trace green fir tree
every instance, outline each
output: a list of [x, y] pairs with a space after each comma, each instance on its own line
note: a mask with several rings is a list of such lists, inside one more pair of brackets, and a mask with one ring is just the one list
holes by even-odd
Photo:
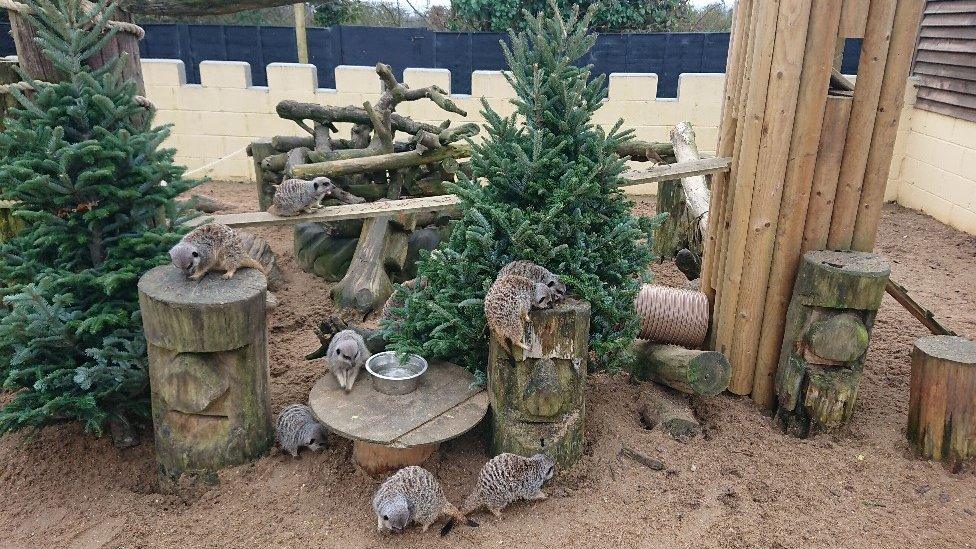
[[591, 344], [598, 366], [613, 369], [628, 365], [630, 347], [639, 327], [633, 302], [652, 255], [649, 246], [653, 220], [635, 217], [619, 186], [625, 163], [614, 152], [633, 135], [631, 130], [621, 130], [622, 120], [606, 131], [591, 120], [607, 93], [604, 76], [591, 78], [590, 67], [575, 64], [592, 48], [596, 37], [587, 31], [595, 7], [580, 18], [575, 9], [565, 19], [550, 2], [551, 17], [526, 15], [526, 30], [512, 37], [512, 49], [503, 46], [511, 73], [507, 78], [517, 94], [515, 115], [503, 118], [483, 101], [487, 138], [474, 146], [471, 162], [474, 180], [464, 178], [450, 189], [460, 197], [463, 214], [445, 245], [422, 258], [417, 273], [427, 284], [420, 290], [397, 289], [405, 302], [383, 329], [395, 350], [454, 361], [476, 373], [485, 370], [488, 336], [482, 300], [499, 269], [512, 260], [529, 259], [562, 276], [572, 292], [592, 303]]
[[169, 134], [168, 127], [152, 127], [153, 112], [136, 104], [137, 84], [120, 78], [121, 58], [94, 70], [84, 63], [115, 34], [106, 25], [115, 8], [103, 0], [88, 11], [81, 0], [29, 0], [32, 20], [42, 52], [65, 78], [57, 83], [36, 82], [22, 75], [37, 91], [31, 98], [16, 92], [21, 108], [14, 109], [0, 138], [0, 198], [17, 202], [15, 214], [26, 223], [22, 233], [0, 246], [0, 280], [4, 281], [0, 325], [0, 389], [8, 394], [0, 413], [0, 433], [66, 421], [81, 421], [88, 432], [100, 435], [108, 421], [132, 422], [149, 417], [146, 347], [138, 309], [137, 280], [143, 272], [167, 261], [166, 251], [181, 237], [174, 198], [192, 185], [182, 179], [184, 168], [173, 165], [174, 150], [159, 147]]

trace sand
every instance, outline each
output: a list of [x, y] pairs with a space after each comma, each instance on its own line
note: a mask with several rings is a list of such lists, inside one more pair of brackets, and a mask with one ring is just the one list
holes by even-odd
[[[377, 533], [369, 501], [378, 483], [352, 467], [350, 443], [330, 436], [328, 450], [295, 458], [277, 452], [256, 462], [222, 471], [219, 485], [173, 496], [158, 491], [151, 434], [137, 448], [118, 450], [106, 439], [92, 439], [73, 424], [0, 438], [0, 548], [41, 547], [400, 547], [748, 547], [771, 548], [842, 547], [967, 547], [976, 543], [976, 475], [971, 468], [952, 475], [939, 464], [913, 458], [905, 441], [911, 343], [927, 331], [887, 296], [876, 324], [857, 409], [849, 433], [799, 440], [783, 435], [745, 398], [723, 395], [703, 400], [696, 406], [706, 425], [704, 436], [682, 444], [643, 427], [638, 417], [643, 388], [623, 376], [591, 375], [587, 384], [587, 446], [584, 460], [547, 488], [550, 500], [509, 507], [500, 521], [480, 513], [481, 528], [459, 527], [447, 539], [414, 530], [395, 538]], [[976, 239], [899, 206], [885, 206], [878, 249], [893, 261], [893, 277], [960, 334], [976, 337]], [[288, 286], [277, 294], [281, 305], [269, 315], [273, 412], [290, 403], [303, 401], [324, 367], [302, 357], [319, 345], [311, 328], [333, 309], [325, 282], [298, 269], [293, 258], [291, 230], [280, 228], [255, 231], [270, 241], [284, 265]], [[425, 465], [439, 476], [450, 499], [462, 500], [486, 457], [483, 431], [477, 430], [447, 444]], [[237, 205], [241, 212], [256, 208], [253, 187], [229, 183], [209, 183], [197, 191]], [[664, 461], [666, 471], [654, 471], [615, 456], [623, 444]], [[654, 265], [660, 283], [678, 285], [684, 280], [671, 264]], [[638, 211], [649, 214], [653, 206], [640, 203]]]

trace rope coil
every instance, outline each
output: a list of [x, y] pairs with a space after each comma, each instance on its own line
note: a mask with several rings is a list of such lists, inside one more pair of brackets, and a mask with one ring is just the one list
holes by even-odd
[[[13, 83], [0, 85], [0, 95], [11, 93], [11, 89], [16, 89], [22, 92], [34, 91], [35, 88], [29, 83], [25, 81], [21, 81]], [[146, 109], [152, 109], [156, 107], [154, 105], [146, 96], [136, 95], [133, 99], [136, 104]], [[40, 84], [51, 84], [51, 83], [44, 81], [35, 81]], [[0, 0], [1, 2], [5, 0]]]
[[704, 343], [709, 327], [709, 303], [704, 293], [697, 291], [645, 284], [634, 301], [641, 325], [640, 337], [654, 342], [678, 345], [691, 348], [698, 348]]

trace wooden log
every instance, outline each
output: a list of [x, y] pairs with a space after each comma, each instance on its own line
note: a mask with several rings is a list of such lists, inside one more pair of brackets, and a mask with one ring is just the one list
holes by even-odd
[[976, 456], [976, 370], [976, 343], [957, 336], [929, 336], [916, 341], [911, 356], [910, 400], [906, 435], [910, 444], [915, 451], [925, 458], [943, 461], [956, 470], [966, 461]]
[[689, 238], [693, 230], [687, 210], [687, 206], [680, 181], [674, 180], [659, 182], [656, 198], [656, 213], [667, 213], [668, 217], [655, 228], [652, 243], [654, 252], [663, 259], [672, 259], [680, 249], [693, 248], [695, 244]]
[[285, 282], [284, 275], [276, 256], [269, 243], [264, 239], [252, 233], [244, 231], [237, 231], [241, 238], [242, 244], [246, 252], [253, 258], [264, 266], [266, 270], [267, 287], [271, 291], [276, 291], [282, 288]]
[[679, 346], [658, 344], [645, 341], [636, 341], [635, 346], [636, 356], [634, 372], [637, 378], [651, 380], [688, 394], [714, 396], [727, 389], [731, 376], [731, 365], [725, 356], [718, 352], [687, 349]]
[[353, 460], [368, 474], [376, 478], [393, 473], [404, 467], [420, 465], [436, 453], [440, 445], [439, 443], [424, 444], [407, 448], [395, 448], [384, 445], [355, 440], [353, 444]]
[[[695, 175], [681, 178], [680, 182], [689, 215], [697, 223], [697, 237], [693, 239], [697, 244], [696, 248], [701, 251], [701, 243], [708, 233], [710, 198], [710, 192], [704, 175]], [[680, 122], [671, 130], [671, 139], [676, 160], [680, 163], [689, 163], [701, 160], [692, 125], [688, 122]]]
[[723, 157], [721, 158], [709, 158], [698, 161], [666, 164], [647, 169], [631, 170], [623, 174], [625, 181], [619, 186], [623, 187], [662, 181], [673, 180], [700, 175], [705, 175], [728, 172], [732, 159]]
[[686, 398], [667, 389], [652, 383], [645, 385], [644, 401], [640, 412], [641, 420], [648, 429], [661, 428], [673, 439], [684, 442], [701, 434], [701, 426]]
[[448, 158], [462, 158], [469, 157], [471, 153], [470, 146], [463, 144], [440, 147], [423, 155], [415, 151], [400, 153], [391, 153], [359, 158], [313, 163], [297, 166], [288, 171], [291, 177], [309, 179], [320, 176], [333, 177], [386, 170], [394, 170], [438, 162]]
[[253, 269], [240, 270], [230, 281], [210, 275], [199, 282], [188, 281], [178, 269], [166, 265], [150, 270], [139, 281], [140, 310], [147, 342], [153, 418], [159, 471], [164, 480], [174, 479], [183, 474], [204, 475], [213, 479], [218, 469], [251, 461], [265, 454], [272, 445], [273, 437], [269, 392], [265, 299], [267, 281], [261, 273]]
[[831, 51], [823, 46], [821, 37], [836, 34], [839, 23], [842, 0], [826, 0], [810, 10], [798, 89], [792, 137], [786, 157], [785, 176], [770, 259], [767, 276], [768, 280], [761, 324], [756, 345], [752, 398], [762, 409], [771, 409], [774, 399], [773, 385], [783, 334], [783, 324], [790, 300], [797, 269], [801, 255], [803, 224], [796, 221], [806, 219], [827, 100], [826, 90], [831, 68]]
[[493, 412], [492, 417], [491, 450], [493, 454], [508, 452], [527, 455], [543, 452], [557, 460], [560, 470], [566, 470], [581, 458], [584, 444], [585, 398], [584, 390], [587, 368], [590, 313], [590, 303], [573, 299], [566, 299], [551, 309], [531, 311], [530, 316], [531, 348], [523, 353], [509, 354], [493, 335], [490, 341], [488, 363], [488, 392]]
[[[745, 58], [748, 52], [749, 17], [751, 12], [752, 0], [741, 0], [735, 4], [733, 25], [724, 86], [722, 117], [720, 124], [717, 151], [718, 157], [730, 157], [733, 153], [739, 121], [738, 108], [744, 74]], [[701, 288], [708, 298], [710, 302], [714, 303], [719, 268], [719, 264], [724, 262], [724, 256], [721, 252], [721, 240], [727, 235], [726, 220], [726, 201], [728, 194], [729, 175], [723, 173], [714, 175], [712, 182], [712, 195], [709, 210], [713, 216], [712, 227], [703, 246], [702, 284]]]
[[820, 142], [820, 147], [813, 175], [810, 200], [803, 231], [802, 252], [826, 249], [842, 159], [844, 154], [845, 142], [853, 98], [838, 96], [828, 96]]
[[872, 1], [869, 8], [847, 136], [845, 140], [845, 149], [840, 172], [829, 233], [827, 247], [833, 250], [850, 250], [851, 246], [861, 193], [879, 100], [897, 2]]
[[893, 26], [871, 140], [852, 241], [852, 249], [862, 251], [873, 251], [876, 241], [877, 231], [891, 164], [898, 127], [904, 104], [905, 90], [910, 69], [923, 6], [922, 2], [897, 2]]
[[255, 181], [260, 210], [265, 211], [271, 206], [275, 190], [269, 179], [265, 177], [266, 173], [264, 165], [264, 160], [275, 153], [274, 149], [270, 140], [258, 140], [251, 143], [247, 149], [248, 153], [252, 158], [255, 172]]
[[[337, 282], [345, 276], [359, 242], [359, 235], [362, 230], [362, 222], [354, 220], [332, 224], [304, 223], [296, 225], [294, 235], [294, 251], [296, 261], [301, 268], [330, 282]], [[355, 232], [350, 234], [342, 228], [354, 228]]]
[[667, 159], [675, 157], [673, 147], [670, 143], [641, 141], [633, 140], [620, 145], [617, 150], [618, 157], [628, 157], [633, 161], [638, 161], [643, 162], [654, 161], [660, 163], [664, 163]]
[[957, 333], [945, 326], [936, 319], [933, 312], [923, 307], [910, 296], [905, 287], [889, 279], [886, 285], [886, 292], [891, 296], [930, 331], [934, 335], [946, 335], [955, 336]]
[[815, 251], [805, 254], [800, 266], [785, 323], [786, 327], [775, 382], [777, 399], [775, 415], [778, 424], [788, 433], [800, 437], [837, 430], [848, 424], [853, 414], [860, 380], [871, 331], [890, 271], [887, 261], [872, 253]]

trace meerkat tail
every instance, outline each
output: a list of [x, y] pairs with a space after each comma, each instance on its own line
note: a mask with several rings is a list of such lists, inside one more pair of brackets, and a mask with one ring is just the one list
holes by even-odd
[[268, 269], [261, 263], [250, 256], [245, 256], [241, 261], [241, 267], [253, 268], [258, 270], [267, 277], [268, 273]]
[[450, 517], [440, 531], [440, 536], [443, 537], [450, 533], [458, 522], [464, 523], [470, 527], [477, 527], [480, 525], [472, 519], [468, 518], [455, 507], [449, 504], [443, 511]]

